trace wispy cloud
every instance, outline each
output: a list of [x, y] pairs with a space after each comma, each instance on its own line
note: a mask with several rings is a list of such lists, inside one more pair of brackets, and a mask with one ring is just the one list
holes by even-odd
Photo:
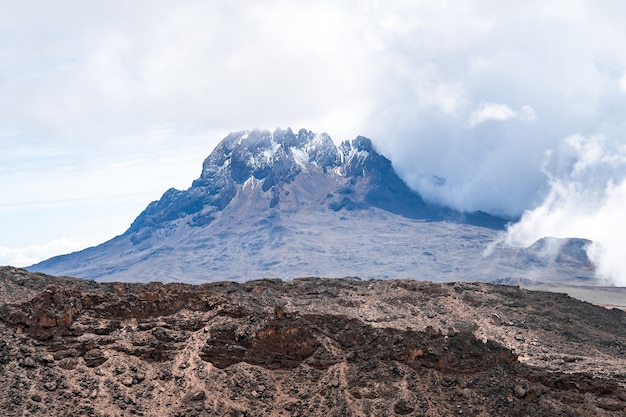
[[626, 245], [626, 146], [607, 139], [601, 135], [588, 136], [578, 134], [569, 137], [563, 141], [562, 148], [558, 153], [547, 152], [545, 170], [550, 188], [546, 197], [540, 205], [525, 212], [520, 221], [509, 228], [505, 243], [515, 246], [528, 246], [540, 238], [550, 236], [565, 238], [570, 237], [584, 237], [595, 241], [588, 251], [590, 258], [596, 265], [598, 275], [617, 284], [626, 285], [626, 265], [623, 261], [623, 249]]
[[535, 114], [534, 109], [530, 106], [526, 105], [519, 111], [515, 111], [505, 104], [486, 102], [480, 104], [470, 115], [468, 122], [469, 127], [474, 127], [488, 121], [504, 121], [512, 119], [517, 119], [531, 121], [535, 119]]
[[62, 237], [43, 244], [32, 244], [23, 246], [13, 247], [0, 246], [0, 265], [10, 265], [20, 267], [25, 267], [57, 255], [64, 253], [68, 253], [83, 249], [87, 247], [92, 246], [101, 242], [86, 239]]

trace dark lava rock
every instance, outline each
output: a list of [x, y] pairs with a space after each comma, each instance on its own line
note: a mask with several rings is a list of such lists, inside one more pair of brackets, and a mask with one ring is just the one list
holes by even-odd
[[84, 357], [85, 365], [91, 368], [96, 367], [101, 365], [108, 360], [108, 359], [104, 353], [101, 349], [92, 349], [85, 353]]
[[611, 416], [622, 415], [626, 409], [626, 313], [577, 301], [565, 296], [481, 283], [438, 284], [406, 280], [390, 281], [333, 280], [310, 278], [291, 281], [263, 280], [239, 284], [226, 282], [199, 286], [176, 284], [102, 284], [23, 273], [0, 268], [0, 290], [12, 289], [18, 279], [20, 291], [0, 303], [0, 373], [2, 416], [38, 415], [257, 416], [401, 415]]

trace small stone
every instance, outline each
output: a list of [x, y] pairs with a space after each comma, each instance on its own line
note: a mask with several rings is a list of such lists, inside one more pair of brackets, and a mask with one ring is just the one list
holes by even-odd
[[36, 368], [37, 366], [36, 362], [35, 361], [32, 357], [25, 357], [27, 358], [23, 358], [19, 363], [20, 366], [26, 368]]
[[44, 384], [44, 388], [49, 391], [55, 391], [57, 388], [57, 383], [53, 381], [52, 381]]
[[190, 401], [203, 401], [206, 397], [206, 393], [202, 390], [192, 394], [189, 398]]
[[121, 382], [124, 385], [128, 387], [132, 386], [133, 384], [134, 379], [132, 376], [128, 376], [124, 378], [123, 378]]
[[251, 393], [252, 396], [256, 398], [257, 397], [259, 396], [259, 393], [255, 390], [254, 389]]
[[519, 398], [523, 398], [526, 394], [526, 389], [520, 385], [516, 385], [514, 388], [514, 392], [517, 397]]
[[38, 394], [37, 395], [36, 393], [31, 396], [31, 400], [36, 402], [40, 402], [42, 401], [42, 397]]
[[85, 353], [83, 358], [87, 367], [93, 368], [99, 366], [108, 360], [103, 351], [99, 349], [92, 349]]
[[298, 403], [294, 401], [295, 402], [291, 402], [284, 404], [283, 408], [288, 411], [292, 411], [296, 409], [297, 408], [299, 404]]
[[139, 383], [145, 380], [145, 374], [141, 372], [138, 372], [134, 377], [137, 382], [138, 383]]
[[403, 400], [399, 400], [394, 406], [394, 413], [400, 415], [407, 415], [413, 413], [415, 407], [411, 407], [409, 403]]
[[89, 396], [91, 399], [95, 399], [97, 397], [98, 391], [97, 389], [93, 389], [90, 394]]

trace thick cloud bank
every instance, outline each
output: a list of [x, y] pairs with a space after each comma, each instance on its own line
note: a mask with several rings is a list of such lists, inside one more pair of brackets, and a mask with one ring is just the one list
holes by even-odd
[[471, 1], [461, 3], [417, 3], [398, 7], [403, 13], [381, 10], [381, 23], [374, 32], [382, 45], [375, 66], [381, 75], [374, 92], [375, 110], [367, 121], [374, 138], [383, 138], [381, 146], [410, 184], [430, 199], [464, 210], [482, 210], [509, 216], [517, 216], [543, 199], [547, 180], [541, 171], [544, 155], [548, 148], [560, 153], [559, 142], [574, 134], [594, 135], [601, 134], [614, 141], [625, 141], [623, 115], [626, 108], [626, 57], [620, 47], [626, 42], [626, 32], [620, 20], [624, 6], [615, 1], [539, 2], [519, 2]]
[[515, 246], [528, 246], [540, 238], [547, 236], [562, 237], [583, 237], [595, 241], [586, 251], [596, 266], [598, 277], [619, 285], [626, 285], [626, 263], [624, 259], [624, 248], [626, 248], [626, 145], [605, 138], [599, 135], [587, 137], [578, 134], [568, 137], [557, 151], [547, 153], [544, 170], [550, 189], [544, 201], [537, 207], [524, 213], [520, 221], [509, 228], [505, 243]]

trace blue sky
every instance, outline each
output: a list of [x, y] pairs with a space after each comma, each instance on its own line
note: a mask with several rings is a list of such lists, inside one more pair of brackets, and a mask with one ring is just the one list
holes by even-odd
[[626, 235], [621, 192], [625, 175], [626, 53], [626, 10], [620, 1], [542, 1], [508, 2], [484, 0], [456, 2], [396, 1], [114, 1], [0, 1], [0, 262], [23, 266], [45, 258], [101, 242], [123, 232], [144, 207], [170, 187], [187, 188], [200, 172], [202, 161], [227, 132], [252, 128], [301, 127], [330, 134], [336, 141], [367, 135], [382, 153], [389, 157], [405, 180], [428, 199], [464, 210], [483, 210], [508, 216], [527, 214], [506, 240], [520, 246], [544, 235], [589, 237], [603, 244], [597, 255], [607, 276], [621, 276], [617, 232]]

